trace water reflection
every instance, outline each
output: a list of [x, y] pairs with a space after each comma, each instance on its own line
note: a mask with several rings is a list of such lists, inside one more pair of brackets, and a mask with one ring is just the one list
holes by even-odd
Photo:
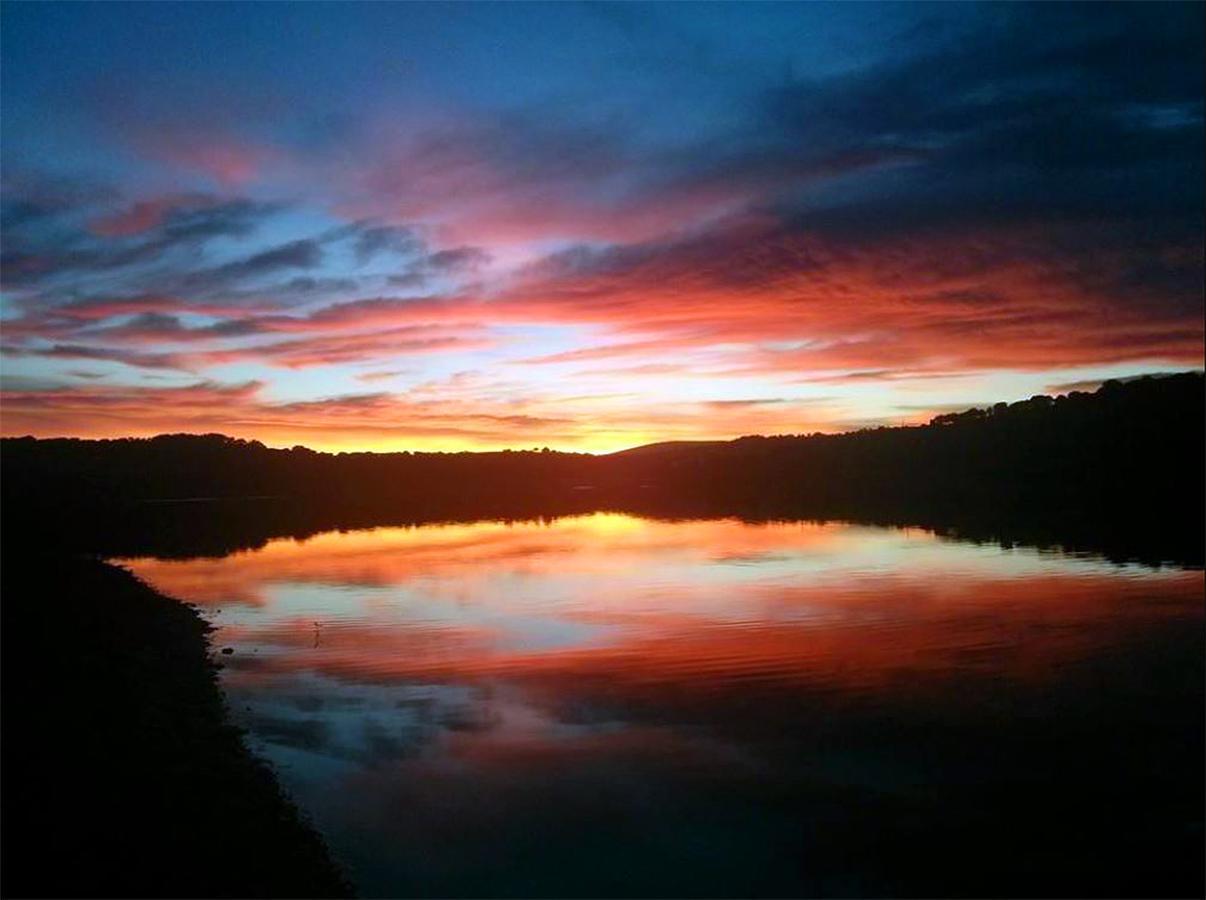
[[942, 541], [924, 531], [813, 523], [669, 522], [596, 514], [525, 524], [481, 523], [322, 534], [306, 541], [280, 540], [220, 559], [125, 561], [158, 588], [213, 609], [218, 643], [236, 648], [223, 675], [231, 704], [368, 895], [784, 895], [1002, 893], [1174, 893], [1200, 879], [1203, 573]]

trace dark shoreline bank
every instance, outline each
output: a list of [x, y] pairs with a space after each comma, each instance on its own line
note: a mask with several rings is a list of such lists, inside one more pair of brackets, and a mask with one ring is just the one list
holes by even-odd
[[208, 643], [209, 626], [191, 606], [159, 594], [126, 571], [95, 559], [38, 553], [9, 544], [3, 554], [3, 681], [4, 685], [3, 820], [3, 896], [312, 897], [351, 896], [351, 890], [316, 833], [282, 791], [271, 769], [247, 750], [240, 731], [230, 723]]

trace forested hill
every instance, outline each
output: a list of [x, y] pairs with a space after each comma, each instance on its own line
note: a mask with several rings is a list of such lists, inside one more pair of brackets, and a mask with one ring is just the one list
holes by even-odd
[[604, 456], [538, 451], [475, 453], [319, 453], [300, 447], [284, 450], [218, 435], [166, 435], [148, 439], [93, 440], [9, 438], [0, 447], [5, 531], [22, 528], [22, 519], [56, 523], [66, 532], [83, 517], [105, 519], [166, 501], [254, 497], [307, 510], [358, 511], [356, 521], [558, 513], [597, 508], [622, 508], [671, 514], [801, 515], [929, 522], [981, 519], [1099, 518], [1202, 531], [1204, 396], [1201, 372], [1106, 383], [1094, 393], [1076, 392], [938, 416], [926, 425], [845, 433], [743, 438], [728, 442], [677, 443]]

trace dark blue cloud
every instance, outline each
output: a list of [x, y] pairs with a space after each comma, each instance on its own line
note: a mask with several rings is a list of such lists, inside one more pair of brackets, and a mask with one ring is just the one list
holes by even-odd
[[1204, 8], [1196, 4], [1018, 5], [984, 8], [983, 22], [941, 47], [828, 80], [798, 82], [766, 93], [766, 124], [812, 159], [847, 159], [859, 153], [901, 162], [869, 173], [863, 184], [820, 191], [788, 200], [817, 223], [859, 231], [1017, 219], [1053, 220], [1063, 217], [1185, 217], [1188, 226], [1201, 227], [1204, 140], [1202, 91]]

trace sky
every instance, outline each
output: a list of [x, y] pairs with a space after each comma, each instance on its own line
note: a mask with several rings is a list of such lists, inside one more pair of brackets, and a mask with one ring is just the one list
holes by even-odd
[[7, 3], [0, 18], [0, 383], [0, 430], [6, 435], [109, 437], [200, 431], [325, 450], [532, 448], [608, 451], [655, 441], [840, 430], [924, 421], [941, 412], [1093, 386], [1106, 378], [1203, 368], [1204, 200], [1203, 66], [1206, 7], [1201, 4], [927, 4]]

